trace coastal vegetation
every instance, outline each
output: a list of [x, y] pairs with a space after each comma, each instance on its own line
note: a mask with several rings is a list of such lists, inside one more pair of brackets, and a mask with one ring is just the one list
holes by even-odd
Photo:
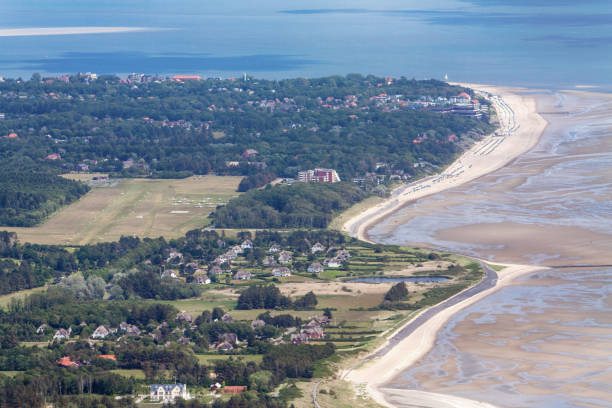
[[252, 190], [231, 201], [226, 205], [216, 210], [212, 216], [216, 227], [225, 228], [326, 228], [335, 215], [367, 197], [369, 195], [353, 183], [342, 182], [330, 184], [316, 183], [295, 183], [291, 185], [277, 185], [258, 190]]
[[[127, 83], [114, 76], [102, 76], [93, 81], [76, 75], [65, 81], [35, 77], [28, 81], [7, 79], [0, 83], [0, 109], [4, 119], [0, 121], [0, 149], [3, 161], [14, 174], [1, 180], [0, 224], [30, 226], [39, 223], [60, 206], [71, 202], [86, 192], [87, 188], [58, 178], [57, 174], [68, 171], [99, 172], [121, 177], [179, 178], [208, 174], [246, 176], [240, 191], [264, 185], [275, 177], [295, 177], [298, 171], [318, 167], [335, 168], [342, 179], [361, 177], [367, 173], [414, 177], [450, 162], [472, 138], [478, 138], [492, 130], [486, 115], [478, 117], [438, 111], [432, 107], [439, 98], [447, 98], [465, 92], [468, 98], [476, 98], [470, 90], [433, 80], [417, 81], [404, 78], [389, 80], [372, 76], [349, 75], [322, 78], [273, 81], [250, 78], [239, 80], [159, 81]], [[16, 194], [11, 186], [25, 180], [27, 197]], [[37, 168], [43, 176], [31, 180], [23, 173], [27, 168]]]
[[[410, 276], [448, 275], [450, 282], [411, 284], [408, 296], [400, 299], [400, 303], [421, 300], [437, 288], [464, 283], [469, 262], [447, 254], [365, 243], [330, 230], [243, 231], [230, 238], [215, 231], [197, 229], [176, 240], [125, 237], [118, 241], [70, 248], [19, 243], [14, 233], [1, 234], [2, 259], [16, 263], [29, 259], [31, 250], [39, 258], [58, 259], [70, 267], [40, 276], [49, 286], [43, 291], [11, 299], [0, 311], [0, 400], [5, 407], [18, 406], [20, 400], [36, 408], [46, 403], [133, 407], [133, 400], [124, 396], [146, 393], [147, 384], [173, 379], [188, 386], [195, 399], [183, 406], [206, 406], [210, 400], [210, 387], [216, 383], [247, 388], [239, 395], [217, 398], [214, 406], [240, 406], [285, 407], [310, 395], [301, 390], [314, 378], [326, 377], [347, 357], [378, 344], [379, 335], [407, 318], [402, 307], [378, 308], [392, 285], [354, 283], [345, 278], [403, 274]], [[270, 260], [288, 260], [289, 276], [275, 277]], [[326, 259], [343, 263], [340, 267], [326, 266], [323, 272], [313, 273], [306, 270], [316, 262], [324, 264]], [[241, 269], [252, 277], [246, 281], [231, 279]], [[217, 263], [231, 249], [237, 256], [228, 263]], [[106, 403], [105, 396], [123, 395], [121, 402]], [[199, 283], [201, 274], [213, 279], [209, 285]], [[270, 399], [270, 392], [281, 389], [279, 398]], [[62, 329], [67, 331], [65, 339], [57, 336]], [[34, 386], [39, 392], [24, 396]], [[175, 272], [175, 278], [163, 272]]]

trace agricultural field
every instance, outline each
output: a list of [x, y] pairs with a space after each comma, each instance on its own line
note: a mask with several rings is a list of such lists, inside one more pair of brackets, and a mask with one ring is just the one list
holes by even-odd
[[242, 177], [194, 176], [184, 179], [116, 179], [101, 182], [92, 180], [93, 175], [73, 174], [65, 176], [82, 181], [87, 182], [94, 188], [79, 200], [55, 213], [42, 225], [30, 228], [5, 228], [18, 233], [20, 241], [42, 244], [77, 245], [118, 240], [123, 235], [146, 237], [156, 237], [161, 236], [172, 238], [183, 236], [187, 231], [206, 225], [209, 221], [207, 217], [217, 206], [226, 203], [230, 198], [239, 195], [235, 192]]

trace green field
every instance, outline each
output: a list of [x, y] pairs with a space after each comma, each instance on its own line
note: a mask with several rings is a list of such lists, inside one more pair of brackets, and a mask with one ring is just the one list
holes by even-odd
[[[209, 221], [208, 216], [217, 206], [225, 203], [231, 198], [238, 195], [236, 190], [242, 177], [200, 176], [194, 176], [184, 179], [119, 179], [105, 187], [95, 187], [78, 201], [60, 210], [53, 215], [42, 225], [30, 228], [6, 228], [6, 230], [18, 232], [20, 241], [44, 244], [77, 245], [118, 240], [122, 235], [134, 235], [142, 237], [154, 237], [163, 236], [171, 239], [182, 236], [189, 230], [207, 225]], [[74, 174], [65, 176], [81, 180], [88, 180], [90, 175]]]

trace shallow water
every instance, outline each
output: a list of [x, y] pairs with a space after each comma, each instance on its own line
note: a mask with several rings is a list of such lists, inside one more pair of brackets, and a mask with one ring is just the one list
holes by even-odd
[[[612, 96], [563, 93], [545, 93], [538, 97], [538, 108], [550, 123], [537, 147], [504, 168], [460, 187], [409, 205], [373, 228], [369, 236], [379, 242], [437, 247], [499, 261], [550, 265], [612, 264]], [[612, 268], [553, 269], [528, 275], [459, 313], [442, 329], [432, 350], [411, 368], [394, 379], [389, 385], [395, 389], [417, 389], [454, 395], [488, 402], [501, 407], [612, 407]], [[391, 399], [397, 406], [409, 406], [409, 402], [396, 393]]]
[[397, 282], [425, 283], [428, 282], [444, 282], [450, 279], [449, 278], [440, 276], [429, 276], [427, 277], [404, 277], [406, 278], [399, 277], [395, 278], [383, 277], [379, 277], [361, 278], [349, 280], [348, 282], [357, 282], [374, 283]]

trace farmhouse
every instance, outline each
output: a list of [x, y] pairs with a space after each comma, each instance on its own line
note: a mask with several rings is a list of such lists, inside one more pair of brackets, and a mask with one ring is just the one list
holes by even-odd
[[276, 266], [278, 264], [273, 256], [266, 256], [263, 261], [262, 263], [264, 267]]
[[71, 331], [72, 331], [70, 327], [68, 330], [61, 328], [58, 330], [57, 330], [53, 337], [53, 340], [59, 340], [66, 339], [70, 338]]
[[318, 252], [321, 252], [325, 250], [325, 248], [321, 243], [317, 242], [311, 248], [311, 253], [314, 254]]
[[249, 280], [252, 278], [252, 274], [250, 272], [242, 270], [239, 270], [233, 277], [234, 280]]
[[336, 268], [342, 266], [342, 262], [338, 259], [335, 257], [333, 258], [324, 260], [324, 265], [325, 265], [331, 268]]
[[38, 327], [36, 331], [37, 335], [38, 334], [44, 333], [45, 329], [48, 328], [48, 325], [44, 323]]
[[215, 265], [210, 268], [209, 273], [212, 275], [219, 275], [223, 274], [223, 270], [217, 265]]
[[180, 321], [191, 323], [194, 320], [192, 316], [184, 311], [181, 311], [181, 312], [177, 314], [177, 316], [175, 320]]
[[155, 384], [150, 386], [150, 399], [154, 401], [169, 402], [174, 402], [176, 398], [189, 399], [189, 395], [187, 391], [186, 385], [182, 384]]
[[253, 248], [253, 244], [251, 240], [250, 239], [246, 239], [246, 240], [242, 242], [241, 247], [243, 249], [251, 249]]
[[301, 343], [307, 344], [308, 342], [308, 338], [307, 334], [303, 333], [297, 333], [291, 335], [291, 342], [294, 344], [303, 344]]
[[161, 275], [161, 278], [170, 278], [174, 279], [178, 278], [177, 272], [176, 270], [166, 269], [168, 270], [164, 270]]
[[272, 244], [268, 251], [270, 253], [277, 253], [281, 251], [281, 247], [277, 244]]
[[211, 281], [209, 277], [203, 274], [201, 275], [199, 275], [195, 276], [194, 281], [194, 282], [199, 284], [206, 285], [211, 283]]
[[278, 268], [274, 268], [272, 272], [275, 277], [284, 277], [291, 276], [291, 272], [289, 268], [285, 267], [276, 267]]
[[287, 264], [292, 262], [292, 255], [290, 252], [286, 251], [282, 251], [279, 255], [278, 259], [279, 263], [283, 264]]
[[311, 273], [321, 273], [324, 271], [324, 267], [318, 262], [314, 262], [308, 267], [307, 271]]
[[110, 335], [110, 331], [102, 325], [101, 325], [96, 328], [94, 332], [92, 333], [91, 338], [98, 339], [103, 339]]

